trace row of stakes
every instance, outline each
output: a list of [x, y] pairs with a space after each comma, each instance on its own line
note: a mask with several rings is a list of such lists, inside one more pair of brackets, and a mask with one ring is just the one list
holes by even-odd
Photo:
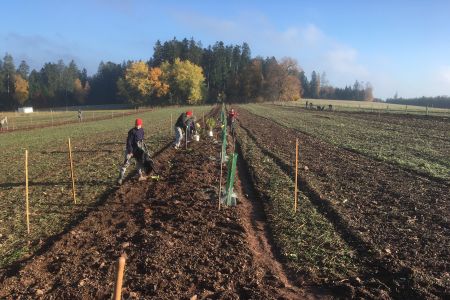
[[[25, 150], [25, 189], [26, 211], [26, 219], [27, 231], [29, 235], [30, 233], [30, 229], [29, 208], [29, 194], [28, 173], [28, 150]], [[70, 138], [68, 138], [68, 148], [70, 167], [71, 182], [72, 188], [72, 197], [75, 205], [76, 203], [77, 205], [76, 192], [75, 180], [74, 171], [74, 167], [72, 155], [71, 142]], [[172, 113], [171, 115], [171, 123], [172, 121]], [[204, 119], [204, 113], [203, 115], [203, 121]]]
[[[125, 258], [123, 255], [118, 259], [117, 266], [117, 270], [115, 283], [113, 295], [113, 300], [120, 300], [121, 296], [123, 277], [125, 266]], [[31, 231], [30, 229], [29, 206], [29, 198], [28, 167], [28, 150], [25, 150], [25, 191], [26, 213], [26, 218], [27, 232], [29, 235]], [[72, 197], [75, 204], [77, 204], [76, 195], [76, 190], [74, 172], [74, 167], [72, 155], [71, 142], [69, 137], [68, 140], [68, 150], [69, 154], [70, 170], [72, 189]], [[171, 113], [171, 125], [173, 119]], [[204, 113], [203, 115], [203, 122], [204, 120]]]
[[[225, 116], [225, 109], [223, 104], [221, 113], [222, 131], [222, 142], [220, 162], [220, 171], [218, 209], [220, 210], [222, 201], [226, 206], [232, 206], [236, 205], [236, 195], [234, 192], [234, 185], [236, 166], [238, 154], [233, 152], [228, 160], [226, 153], [227, 139], [227, 120]], [[117, 265], [117, 271], [115, 283], [113, 299], [117, 300], [121, 299], [121, 296], [123, 277], [125, 266], [125, 257], [121, 256], [118, 260]], [[27, 231], [30, 235], [29, 204], [28, 173], [28, 150], [25, 150], [25, 162], [26, 212]], [[295, 180], [294, 205], [294, 211], [297, 211], [298, 199], [298, 167], [299, 141], [297, 137], [296, 141]], [[74, 203], [76, 204], [76, 192], [72, 154], [70, 138], [68, 140], [68, 144], [72, 190], [72, 195]], [[226, 185], [225, 186], [224, 195], [222, 195], [222, 184], [223, 164], [228, 161], [228, 169]], [[172, 114], [171, 116], [171, 124], [172, 122]]]

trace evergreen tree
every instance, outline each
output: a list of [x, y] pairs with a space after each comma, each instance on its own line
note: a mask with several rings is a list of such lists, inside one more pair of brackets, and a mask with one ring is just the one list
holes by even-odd
[[311, 97], [312, 98], [318, 99], [320, 96], [320, 77], [314, 70], [311, 75], [310, 89]]
[[28, 79], [28, 75], [30, 71], [30, 68], [26, 62], [27, 61], [22, 60], [17, 70], [17, 73], [24, 79]]
[[310, 87], [310, 85], [307, 77], [306, 76], [304, 71], [303, 70], [299, 72], [299, 78], [302, 89], [302, 97], [305, 98], [311, 98]]

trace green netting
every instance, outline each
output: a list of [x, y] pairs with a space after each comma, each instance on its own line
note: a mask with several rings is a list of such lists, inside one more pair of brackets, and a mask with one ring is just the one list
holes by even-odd
[[236, 205], [236, 200], [235, 202], [236, 195], [235, 195], [233, 190], [236, 170], [236, 166], [238, 154], [234, 153], [230, 155], [230, 159], [228, 163], [228, 170], [226, 186], [225, 190], [226, 192], [226, 197], [225, 204], [229, 206]]
[[226, 160], [226, 156], [227, 138], [227, 124], [226, 117], [222, 123], [222, 162], [223, 164]]

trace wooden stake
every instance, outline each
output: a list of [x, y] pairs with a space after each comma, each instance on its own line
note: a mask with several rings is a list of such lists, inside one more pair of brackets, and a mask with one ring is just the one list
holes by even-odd
[[125, 257], [123, 256], [121, 256], [118, 261], [117, 266], [116, 282], [115, 283], [114, 294], [113, 299], [116, 300], [121, 300], [122, 287], [124, 271], [125, 267]]
[[26, 218], [27, 230], [28, 234], [30, 234], [30, 230], [29, 213], [29, 199], [28, 180], [28, 150], [25, 150], [25, 187], [26, 213]]
[[297, 137], [296, 142], [296, 152], [295, 171], [295, 186], [294, 205], [294, 212], [298, 211], [297, 210], [298, 202], [298, 159], [299, 145], [299, 141]]
[[74, 202], [75, 205], [76, 203], [76, 199], [75, 184], [74, 173], [73, 162], [72, 158], [71, 145], [70, 139], [69, 137], [68, 142], [69, 155], [70, 165], [71, 176], [72, 184], [72, 194]]

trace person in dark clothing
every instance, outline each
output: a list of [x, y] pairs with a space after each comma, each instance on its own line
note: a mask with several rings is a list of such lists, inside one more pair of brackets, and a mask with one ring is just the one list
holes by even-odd
[[238, 113], [233, 109], [232, 108], [228, 114], [227, 124], [228, 124], [230, 128], [230, 132], [233, 137], [235, 134], [235, 123], [237, 119], [238, 115]]
[[181, 114], [180, 115], [177, 120], [174, 126], [176, 138], [175, 136], [174, 148], [177, 149], [180, 147], [182, 138], [183, 138], [183, 132], [190, 123], [193, 115], [191, 110], [186, 112]]
[[147, 178], [143, 169], [144, 157], [143, 142], [144, 144], [144, 131], [142, 127], [142, 119], [136, 119], [135, 123], [135, 127], [129, 130], [126, 143], [126, 147], [124, 163], [120, 169], [118, 184], [122, 184], [125, 174], [126, 170], [130, 164], [131, 159], [134, 158], [136, 159], [139, 176], [139, 181], [147, 180]]

